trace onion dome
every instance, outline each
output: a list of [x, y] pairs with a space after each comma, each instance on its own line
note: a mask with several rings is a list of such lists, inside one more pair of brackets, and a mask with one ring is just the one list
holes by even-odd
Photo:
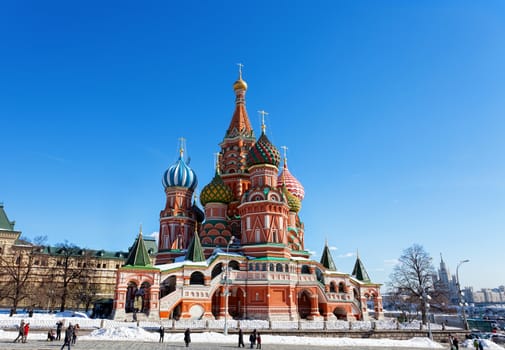
[[283, 192], [287, 200], [287, 203], [289, 207], [290, 211], [298, 213], [300, 211], [301, 207], [301, 200], [291, 193], [285, 186]]
[[165, 188], [170, 187], [184, 187], [194, 191], [198, 183], [196, 175], [194, 171], [184, 162], [183, 157], [183, 151], [181, 147], [179, 159], [171, 166], [166, 170], [162, 178], [162, 182]]
[[246, 158], [247, 166], [250, 167], [254, 165], [263, 164], [269, 164], [278, 167], [280, 160], [280, 154], [278, 150], [268, 139], [264, 132], [260, 137], [254, 145], [249, 151]]
[[283, 168], [277, 179], [277, 186], [280, 187], [283, 185], [285, 185], [288, 191], [299, 199], [303, 201], [304, 195], [304, 188], [302, 185], [290, 172], [287, 165], [287, 160], [285, 157]]
[[217, 171], [213, 179], [209, 184], [204, 187], [200, 194], [200, 202], [204, 207], [207, 203], [214, 202], [223, 203], [227, 204], [233, 200], [233, 195], [232, 191], [229, 186], [225, 184], [218, 172]]

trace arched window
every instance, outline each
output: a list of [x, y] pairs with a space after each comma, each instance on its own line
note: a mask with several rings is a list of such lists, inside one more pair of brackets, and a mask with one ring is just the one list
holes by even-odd
[[190, 284], [193, 285], [204, 285], [204, 277], [203, 273], [202, 273], [198, 271], [192, 273], [190, 279]]
[[338, 292], [341, 293], [345, 293], [345, 284], [342, 282], [340, 282], [338, 286]]
[[276, 271], [278, 272], [282, 272], [282, 264], [278, 263], [277, 265], [276, 263]]
[[336, 284], [333, 280], [330, 284], [330, 288], [329, 291], [333, 293], [337, 292], [336, 291]]
[[301, 272], [303, 274], [310, 274], [310, 269], [308, 265], [302, 265]]
[[213, 279], [218, 276], [223, 272], [223, 267], [222, 263], [218, 263], [213, 269], [211, 274], [211, 278]]

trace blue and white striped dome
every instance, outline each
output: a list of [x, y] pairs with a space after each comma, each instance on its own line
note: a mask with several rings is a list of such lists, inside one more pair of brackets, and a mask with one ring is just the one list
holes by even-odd
[[192, 169], [185, 163], [181, 154], [179, 158], [176, 163], [169, 167], [165, 172], [162, 179], [162, 182], [165, 188], [170, 187], [184, 187], [193, 190], [197, 187], [198, 181], [196, 175]]

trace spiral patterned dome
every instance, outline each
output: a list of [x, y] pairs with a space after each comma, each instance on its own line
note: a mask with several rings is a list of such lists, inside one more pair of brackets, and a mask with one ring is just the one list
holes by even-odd
[[304, 188], [300, 182], [291, 174], [287, 166], [287, 161], [285, 160], [284, 164], [283, 169], [279, 175], [277, 181], [277, 186], [280, 187], [283, 185], [285, 185], [288, 191], [302, 201], [304, 197]]
[[250, 167], [254, 165], [261, 164], [270, 164], [278, 167], [280, 162], [280, 154], [278, 150], [268, 139], [264, 132], [262, 134], [255, 144], [249, 151], [246, 158], [247, 166]]
[[162, 179], [162, 182], [165, 188], [170, 187], [184, 187], [194, 191], [198, 183], [196, 175], [192, 169], [185, 163], [181, 154], [179, 158], [176, 163], [169, 167], [165, 172]]
[[225, 184], [218, 172], [216, 172], [215, 176], [211, 182], [202, 189], [200, 196], [200, 202], [204, 207], [207, 203], [214, 202], [223, 203], [227, 204], [233, 200], [233, 195], [232, 191], [229, 186]]
[[286, 196], [288, 207], [289, 205], [290, 211], [298, 213], [301, 209], [301, 200], [291, 193], [287, 188], [288, 187], [284, 187], [283, 193]]

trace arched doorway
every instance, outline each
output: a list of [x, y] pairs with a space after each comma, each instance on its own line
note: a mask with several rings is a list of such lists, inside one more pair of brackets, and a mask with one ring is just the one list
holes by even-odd
[[311, 294], [307, 291], [305, 290], [298, 294], [298, 309], [299, 317], [302, 319], [307, 319], [309, 315], [310, 317], [311, 305]]
[[138, 290], [138, 287], [136, 283], [132, 281], [131, 280], [128, 284], [127, 288], [125, 304], [125, 311], [126, 313], [130, 313], [135, 311], [134, 303], [135, 301], [135, 297]]
[[232, 289], [229, 297], [229, 301], [228, 303], [229, 313], [233, 319], [243, 319], [245, 315], [245, 295], [244, 291], [240, 288]]
[[220, 310], [222, 306], [221, 303], [222, 298], [221, 297], [221, 290], [219, 287], [212, 296], [212, 304], [211, 308], [213, 316], [216, 318], [218, 318], [220, 314]]

